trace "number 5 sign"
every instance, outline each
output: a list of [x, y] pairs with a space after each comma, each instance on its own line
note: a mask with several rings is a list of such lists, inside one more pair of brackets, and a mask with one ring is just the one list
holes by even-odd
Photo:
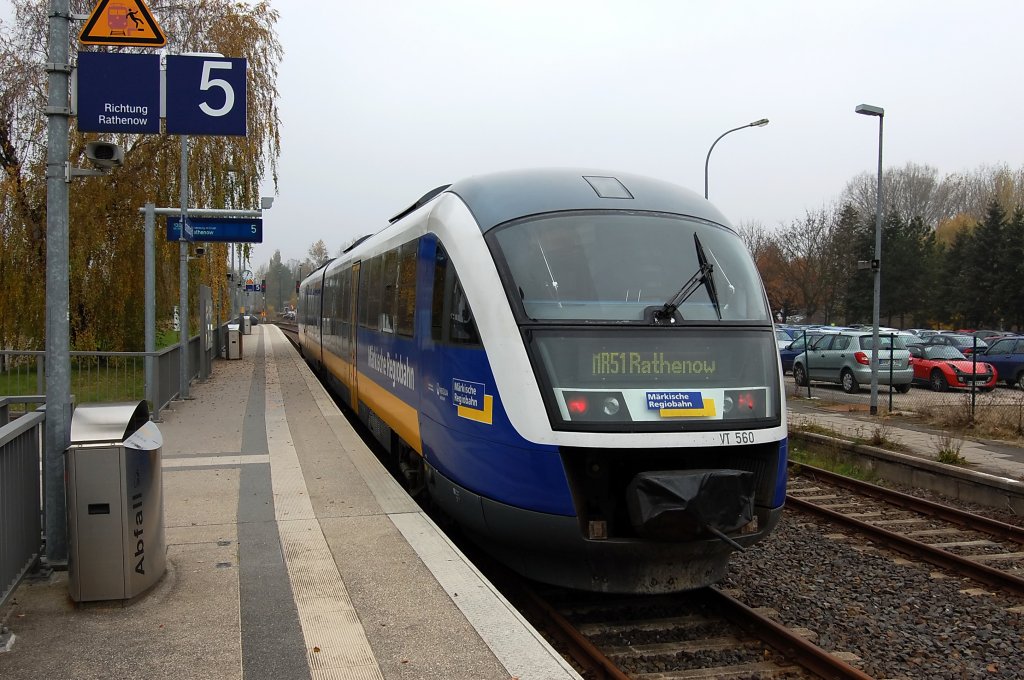
[[166, 130], [168, 134], [199, 135], [230, 135], [245, 136], [247, 132], [246, 97], [246, 73], [247, 63], [245, 59], [208, 56], [185, 56], [169, 55], [166, 59]]

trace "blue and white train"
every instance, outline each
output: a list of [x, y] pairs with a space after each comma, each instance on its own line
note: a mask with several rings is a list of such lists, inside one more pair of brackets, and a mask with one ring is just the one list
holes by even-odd
[[375, 234], [364, 238], [301, 282], [297, 316], [302, 354], [383, 445], [389, 463], [415, 493], [426, 492], [471, 538], [510, 567], [533, 579], [574, 588], [611, 592], [669, 592], [705, 586], [723, 577], [730, 552], [766, 537], [781, 516], [786, 486], [787, 428], [779, 358], [766, 294], [750, 255], [722, 214], [700, 196], [670, 184], [638, 176], [566, 170], [534, 170], [479, 176], [433, 190]]

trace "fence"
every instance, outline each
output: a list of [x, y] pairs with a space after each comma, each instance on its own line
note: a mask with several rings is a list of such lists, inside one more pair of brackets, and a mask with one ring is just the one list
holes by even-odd
[[[45, 407], [31, 410], [45, 400], [45, 351], [0, 351], [0, 396], [0, 422], [0, 609], [4, 605], [27, 571], [32, 568], [43, 552], [41, 485]], [[71, 352], [71, 391], [75, 403], [149, 400], [154, 419], [159, 420], [159, 411], [180, 393], [179, 345], [157, 352]], [[214, 339], [206, 350], [197, 335], [189, 343], [191, 378], [209, 376], [212, 357], [219, 354], [226, 341], [226, 325], [214, 330]], [[154, 362], [152, 384], [146, 384], [146, 359]]]
[[[102, 352], [72, 351], [70, 369], [71, 392], [76, 403], [110, 402], [148, 400], [154, 420], [159, 420], [160, 411], [180, 394], [180, 346], [174, 345], [157, 352]], [[16, 396], [45, 393], [45, 352], [2, 350], [0, 354], [0, 395]], [[214, 329], [215, 340], [204, 358], [200, 335], [192, 337], [188, 344], [190, 379], [208, 377], [212, 358], [218, 355], [225, 342], [227, 325]], [[155, 363], [152, 384], [146, 385], [146, 358], [151, 356]]]
[[[968, 348], [974, 351], [960, 370], [967, 378], [965, 387], [953, 387], [943, 379], [935, 378], [938, 368], [924, 372], [919, 368], [909, 389], [892, 388], [892, 364], [880, 366], [877, 405], [880, 414], [893, 414], [946, 430], [973, 429], [976, 433], [994, 438], [1014, 440], [1024, 437], [1024, 391], [1017, 385], [1010, 386], [1001, 375], [993, 387], [971, 380], [971, 375], [984, 373], [982, 366], [985, 362], [984, 347], [976, 344]], [[794, 376], [787, 380], [786, 391], [790, 398], [810, 398], [828, 407], [854, 411], [867, 411], [870, 403], [870, 381], [861, 379], [855, 391], [849, 392], [842, 387], [840, 352], [828, 348], [831, 338], [840, 334], [825, 330], [819, 335], [807, 332], [812, 351], [797, 354], [793, 359], [802, 364], [812, 379], [801, 385], [796, 384]], [[894, 343], [898, 350], [904, 344], [898, 335], [884, 333], [880, 335], [882, 347], [881, 358], [886, 358], [886, 349]], [[845, 352], [847, 361], [854, 353], [854, 348]]]
[[12, 422], [7, 421], [11, 402], [37, 403], [44, 398], [37, 396], [19, 398], [0, 398], [0, 607], [1, 609], [26, 572], [34, 565], [40, 554], [42, 529], [40, 459], [42, 448], [44, 413], [41, 409], [23, 416]]

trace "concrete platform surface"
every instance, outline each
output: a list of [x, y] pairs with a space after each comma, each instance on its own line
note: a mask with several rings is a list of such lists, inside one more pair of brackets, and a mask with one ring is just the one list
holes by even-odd
[[0, 654], [0, 678], [236, 678], [276, 680], [334, 678], [401, 680], [511, 678], [580, 678], [488, 583], [383, 470], [277, 327], [260, 325], [246, 341], [243, 361], [217, 361], [212, 379], [192, 387], [193, 399], [177, 402], [162, 414], [164, 499], [168, 572], [155, 587], [132, 601], [77, 605], [68, 598], [67, 572], [22, 584], [1, 616], [16, 636], [10, 651]]

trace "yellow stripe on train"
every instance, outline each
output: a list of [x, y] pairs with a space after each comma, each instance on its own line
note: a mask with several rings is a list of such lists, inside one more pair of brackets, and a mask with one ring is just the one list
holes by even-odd
[[326, 349], [323, 349], [323, 363], [329, 372], [337, 378], [350, 390], [352, 389], [352, 378], [353, 368], [352, 364]]
[[359, 399], [363, 402], [410, 446], [422, 456], [422, 445], [417, 412], [415, 408], [402, 400], [375, 382], [366, 375], [360, 372], [358, 376], [358, 388]]
[[459, 417], [490, 425], [493, 419], [493, 395], [484, 395], [484, 407], [482, 410], [474, 409], [461, 405], [458, 406], [457, 413]]
[[661, 417], [667, 418], [690, 417], [714, 417], [716, 414], [715, 403], [713, 399], [705, 399], [703, 408], [685, 409], [660, 409], [659, 413]]

